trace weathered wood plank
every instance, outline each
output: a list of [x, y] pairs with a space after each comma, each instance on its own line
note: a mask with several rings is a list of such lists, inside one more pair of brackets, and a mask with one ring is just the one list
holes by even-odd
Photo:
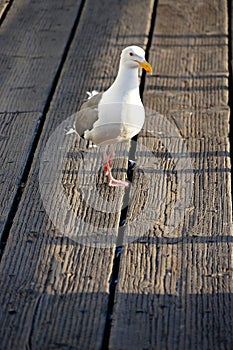
[[66, 45], [80, 6], [81, 1], [74, 1], [70, 0], [65, 3], [61, 1], [44, 1], [32, 2], [25, 0], [13, 2], [1, 28], [0, 47], [1, 74], [0, 99], [1, 137], [0, 141], [1, 153], [1, 182], [0, 201], [1, 205], [0, 214], [0, 237], [1, 237], [14, 199], [21, 181], [34, 139], [38, 130], [38, 126], [41, 121], [43, 112], [48, 101], [48, 94], [52, 88], [58, 67], [61, 62], [64, 51]]
[[[121, 48], [133, 42], [144, 47], [147, 41], [153, 1], [136, 1], [118, 2], [105, 0], [101, 2], [86, 1], [82, 16], [47, 117], [32, 167], [9, 237], [1, 264], [0, 299], [1, 306], [0, 319], [2, 326], [0, 332], [0, 348], [5, 350], [29, 347], [38, 349], [51, 348], [100, 349], [102, 344], [109, 296], [109, 284], [114, 254], [114, 246], [98, 248], [93, 241], [91, 246], [80, 245], [79, 240], [71, 239], [63, 232], [53, 226], [46, 213], [41, 200], [38, 181], [40, 161], [47, 143], [57, 126], [78, 109], [87, 89], [104, 89], [112, 82], [117, 70]], [[76, 145], [71, 142], [73, 148], [68, 148], [62, 170], [64, 190], [78, 216], [85, 223], [92, 223], [98, 230], [99, 236], [109, 232], [119, 224], [121, 203], [123, 198], [123, 190], [119, 192], [115, 200], [115, 191], [102, 186], [103, 177], [97, 178], [97, 187], [100, 186], [100, 195], [120, 205], [111, 217], [105, 212], [106, 200], [98, 200], [93, 186], [89, 186], [87, 194], [83, 201], [80, 200], [78, 185], [74, 183], [76, 176], [75, 170], [79, 169]], [[94, 197], [94, 205], [99, 207], [92, 214], [85, 207], [85, 200]], [[57, 216], [65, 215], [58, 209]], [[75, 162], [70, 162], [69, 153]], [[132, 22], [132, 12], [135, 17]], [[60, 135], [64, 137], [60, 129]], [[121, 175], [125, 172], [124, 168]]]
[[1, 161], [0, 180], [0, 237], [6, 223], [11, 207], [15, 195], [19, 186], [21, 186], [21, 180], [28, 154], [29, 154], [30, 148], [34, 139], [34, 135], [33, 131], [36, 130], [38, 120], [42, 116], [38, 113], [0, 113], [0, 157]]
[[132, 196], [125, 233], [134, 234], [129, 229], [137, 219], [138, 231], [138, 241], [123, 248], [116, 294], [110, 342], [110, 349], [127, 349], [131, 348], [144, 349], [232, 349], [233, 302], [232, 261], [232, 219], [229, 133], [227, 23], [227, 1], [169, 1], [159, 1], [154, 34], [149, 59], [154, 67], [155, 75], [146, 79], [144, 101], [149, 110], [146, 129], [137, 140], [136, 160], [139, 165], [134, 174], [138, 190], [136, 202]]
[[1, 112], [24, 112], [37, 111], [42, 112], [46, 103], [56, 72], [60, 63], [63, 52], [80, 7], [81, 0], [77, 2], [70, 0], [65, 2], [55, 1], [44, 1], [32, 2], [25, 0], [21, 0], [13, 3], [1, 29], [2, 33], [0, 40], [1, 78], [2, 82], [0, 89], [0, 104]]

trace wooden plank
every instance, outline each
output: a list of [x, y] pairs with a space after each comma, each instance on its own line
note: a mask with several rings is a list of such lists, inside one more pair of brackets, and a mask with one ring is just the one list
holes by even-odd
[[231, 175], [229, 134], [228, 80], [227, 1], [174, 1], [165, 0], [159, 2], [157, 11], [156, 24], [149, 56], [149, 60], [154, 68], [155, 75], [147, 78], [143, 97], [148, 110], [148, 117], [144, 132], [140, 134], [137, 143], [136, 158], [138, 166], [134, 174], [138, 192], [132, 196], [129, 209], [125, 234], [133, 234], [131, 227], [138, 232], [135, 242], [123, 248], [116, 291], [110, 342], [110, 349], [127, 349], [131, 348], [144, 349], [231, 349], [233, 340], [232, 333], [233, 318], [232, 281], [232, 226]]
[[80, 8], [81, 1], [76, 2], [71, 0], [65, 2], [59, 1], [49, 1], [41, 0], [37, 2], [32, 2], [25, 0], [21, 0], [13, 3], [1, 29], [2, 33], [0, 40], [1, 78], [2, 82], [1, 87], [0, 100], [1, 112], [22, 112], [37, 111], [42, 112], [49, 93], [69, 36]]
[[0, 237], [1, 237], [15, 197], [21, 181], [27, 160], [30, 156], [30, 151], [40, 123], [43, 119], [43, 112], [48, 101], [48, 95], [52, 88], [54, 81], [62, 56], [79, 9], [81, 1], [67, 1], [65, 5], [62, 1], [50, 2], [44, 1], [32, 2], [21, 0], [13, 3], [2, 26], [0, 39], [1, 83], [0, 89], [1, 145], [1, 182], [0, 201], [1, 205], [0, 214]]
[[[10, 233], [1, 264], [0, 299], [1, 307], [0, 318], [2, 326], [0, 332], [0, 349], [39, 348], [61, 348], [100, 349], [103, 339], [109, 299], [109, 283], [111, 276], [115, 247], [111, 245], [106, 248], [99, 248], [97, 244], [82, 245], [79, 241], [54, 227], [46, 214], [40, 195], [39, 184], [39, 173], [40, 161], [48, 141], [57, 127], [63, 128], [62, 122], [77, 110], [87, 91], [94, 89], [105, 89], [113, 80], [118, 68], [119, 56], [122, 47], [133, 42], [144, 47], [147, 41], [153, 3], [149, 1], [135, 1], [119, 2], [105, 0], [100, 3], [87, 0], [56, 91], [48, 113], [29, 177]], [[116, 211], [110, 214], [106, 213], [106, 201], [95, 199], [92, 186], [89, 187], [85, 200], [92, 196], [98, 209], [85, 208], [85, 201], [80, 202], [79, 187], [75, 184], [78, 156], [78, 152], [70, 134], [71, 146], [67, 151], [62, 170], [64, 191], [73, 208], [84, 223], [92, 223], [99, 231], [99, 236], [119, 226], [120, 210], [124, 192], [120, 190], [115, 200], [115, 191], [102, 186], [103, 177], [97, 178], [97, 186], [101, 187], [99, 192], [106, 198], [113, 201], [116, 205], [120, 204]], [[64, 130], [59, 129], [57, 134], [64, 138]], [[62, 211], [57, 211], [57, 216], [63, 216]], [[70, 153], [74, 162], [70, 162]], [[135, 17], [132, 22], [132, 12]], [[124, 168], [120, 175], [125, 173]], [[59, 158], [59, 152], [55, 155]], [[57, 194], [51, 193], [51, 197]], [[70, 222], [67, 216], [68, 226]]]
[[34, 137], [33, 130], [36, 130], [38, 119], [42, 116], [38, 113], [0, 113], [0, 157], [1, 161], [0, 180], [0, 237], [6, 223], [14, 198], [19, 186], [21, 186], [21, 179], [25, 165]]

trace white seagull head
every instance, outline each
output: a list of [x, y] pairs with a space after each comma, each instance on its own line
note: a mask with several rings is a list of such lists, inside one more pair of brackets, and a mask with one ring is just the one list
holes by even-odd
[[122, 50], [121, 57], [121, 63], [125, 66], [132, 68], [137, 68], [141, 67], [147, 71], [145, 72], [152, 73], [152, 68], [150, 64], [146, 61], [145, 56], [145, 51], [141, 48], [137, 46], [129, 46]]

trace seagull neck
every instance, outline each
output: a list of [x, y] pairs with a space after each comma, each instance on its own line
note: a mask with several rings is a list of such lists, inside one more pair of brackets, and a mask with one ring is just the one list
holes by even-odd
[[138, 77], [138, 68], [129, 68], [124, 66], [120, 64], [119, 70], [117, 76], [115, 80], [114, 85], [119, 87], [122, 89], [126, 88], [126, 86], [127, 86], [127, 90], [136, 88], [139, 86]]

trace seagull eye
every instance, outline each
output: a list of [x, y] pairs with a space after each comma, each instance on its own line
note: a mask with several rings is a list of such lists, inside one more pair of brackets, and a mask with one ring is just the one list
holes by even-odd
[[134, 56], [134, 55], [131, 51], [129, 54], [130, 56]]

